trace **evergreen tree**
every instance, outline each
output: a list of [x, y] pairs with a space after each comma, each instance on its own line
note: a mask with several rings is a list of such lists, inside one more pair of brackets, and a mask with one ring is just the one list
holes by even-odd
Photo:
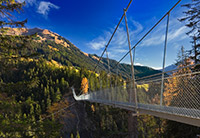
[[57, 88], [56, 95], [56, 102], [60, 101], [61, 97], [62, 96], [59, 88]]
[[185, 16], [185, 17], [180, 19], [181, 22], [185, 21], [186, 22], [186, 26], [190, 28], [191, 30], [188, 32], [187, 33], [192, 39], [193, 49], [189, 51], [192, 59], [194, 59], [195, 63], [199, 63], [200, 61], [200, 0], [192, 0], [192, 2], [188, 4], [182, 5], [183, 7], [187, 7], [188, 9], [188, 11], [184, 12]]
[[179, 50], [177, 57], [176, 64], [178, 66], [183, 65], [181, 66], [186, 66], [192, 63], [189, 62], [189, 58], [185, 50], [184, 46], [181, 46], [180, 52]]

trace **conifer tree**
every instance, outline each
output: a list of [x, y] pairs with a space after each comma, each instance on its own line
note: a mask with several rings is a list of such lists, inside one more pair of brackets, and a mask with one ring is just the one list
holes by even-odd
[[194, 63], [199, 63], [200, 61], [200, 0], [192, 0], [192, 2], [181, 6], [188, 8], [188, 9], [189, 10], [184, 12], [185, 16], [184, 18], [178, 19], [182, 22], [186, 22], [186, 26], [191, 29], [190, 30], [190, 31], [186, 33], [191, 37], [193, 46], [192, 50], [189, 51], [190, 54], [192, 59], [196, 62]]
[[60, 101], [61, 97], [62, 96], [59, 88], [57, 88], [56, 95], [56, 102]]

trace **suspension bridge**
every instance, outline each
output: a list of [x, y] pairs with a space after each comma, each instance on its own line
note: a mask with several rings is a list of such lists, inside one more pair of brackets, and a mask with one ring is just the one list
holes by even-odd
[[[128, 9], [132, 2], [131, 0], [126, 8], [122, 16], [113, 33], [99, 59], [93, 71], [96, 71], [105, 53], [107, 60], [108, 66], [107, 64], [108, 69], [106, 77], [109, 83], [106, 87], [93, 90], [92, 92], [90, 88], [88, 93], [77, 96], [74, 88], [72, 88], [73, 95], [76, 101], [86, 101], [108, 105], [115, 107], [132, 111], [135, 113], [134, 115], [148, 114], [151, 115], [192, 125], [200, 127], [200, 75], [199, 64], [193, 64], [181, 65], [176, 69], [169, 71], [165, 71], [166, 53], [169, 25], [169, 20], [171, 11], [179, 4], [181, 0], [180, 0], [156, 23], [135, 45], [131, 47], [131, 44], [127, 19], [126, 12], [127, 14]], [[165, 40], [163, 50], [162, 72], [160, 73], [151, 75], [136, 79], [134, 66], [135, 50], [139, 43], [141, 43], [156, 27], [161, 21], [167, 17]], [[131, 75], [129, 80], [123, 81], [120, 83], [111, 84], [111, 76], [112, 72], [109, 64], [108, 51], [108, 47], [114, 36], [117, 30], [123, 19], [125, 20], [126, 29], [127, 33], [127, 37], [129, 49], [127, 53], [118, 61], [113, 70], [118, 70], [114, 73], [117, 74], [119, 73], [118, 66], [119, 64], [125, 57], [130, 56], [131, 66]], [[99, 78], [99, 83], [102, 84], [102, 78]]]

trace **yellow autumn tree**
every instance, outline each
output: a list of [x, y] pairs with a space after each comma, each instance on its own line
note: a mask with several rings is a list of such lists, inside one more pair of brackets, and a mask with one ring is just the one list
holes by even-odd
[[88, 92], [88, 80], [85, 76], [82, 80], [81, 85], [81, 89], [84, 94], [87, 94]]
[[177, 96], [179, 92], [178, 87], [178, 81], [176, 77], [174, 77], [178, 74], [177, 73], [173, 73], [171, 76], [171, 78], [168, 78], [166, 83], [165, 84], [165, 89], [163, 94], [164, 98], [164, 101], [165, 105], [169, 106], [173, 98], [173, 97]]
[[183, 103], [185, 99], [184, 99], [188, 93], [188, 88], [190, 89], [191, 86], [189, 86], [189, 81], [191, 81], [191, 75], [190, 75], [192, 72], [192, 68], [187, 67], [188, 65], [192, 65], [195, 63], [189, 58], [188, 58], [183, 46], [182, 45], [181, 49], [178, 54], [177, 58], [177, 62], [178, 68], [179, 70], [175, 72], [171, 75], [165, 80], [165, 87], [163, 95], [164, 97], [164, 102], [166, 106], [170, 106], [168, 105], [175, 106], [180, 106], [181, 102]]
[[[182, 93], [185, 93], [187, 87], [190, 87], [188, 86], [188, 82], [190, 79], [191, 75], [184, 75], [186, 74], [190, 74], [192, 72], [190, 68], [185, 68], [181, 69], [174, 73], [169, 77], [165, 83], [165, 87], [163, 95], [164, 97], [164, 102], [166, 106], [169, 106], [171, 104], [172, 100], [176, 98], [179, 94], [179, 96], [184, 94]], [[183, 65], [179, 65], [178, 69], [179, 68], [181, 68], [185, 66]], [[178, 104], [177, 102], [176, 105]]]

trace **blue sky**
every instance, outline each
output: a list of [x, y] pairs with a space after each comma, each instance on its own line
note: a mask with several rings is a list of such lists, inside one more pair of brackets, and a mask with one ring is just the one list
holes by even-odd
[[[22, 14], [18, 15], [18, 18], [23, 19], [28, 18], [28, 22], [26, 26], [30, 28], [38, 27], [44, 29], [48, 29], [61, 35], [68, 39], [83, 51], [87, 53], [100, 55], [105, 45], [108, 41], [119, 20], [123, 13], [123, 9], [127, 6], [130, 0], [25, 0], [28, 5], [26, 5]], [[133, 45], [178, 1], [176, 0], [133, 0], [133, 1], [127, 13], [128, 22], [130, 34], [131, 44]], [[136, 49], [135, 64], [150, 66], [156, 68], [161, 68], [162, 64], [164, 40], [166, 22], [166, 18], [157, 27]], [[190, 39], [185, 34], [188, 30], [184, 25], [184, 23], [181, 23], [176, 19], [185, 16], [182, 12], [187, 9], [181, 7], [182, 4], [190, 2], [190, 0], [183, 0], [171, 13], [170, 17], [169, 38], [167, 52], [166, 66], [174, 63], [177, 56], [178, 51], [182, 45], [187, 49], [191, 49]], [[118, 60], [126, 53], [128, 49], [125, 24], [124, 25], [124, 19], [116, 33], [108, 49], [109, 55], [110, 58]], [[121, 62], [130, 63], [129, 56]], [[22, 2], [24, 0], [16, 0]]]

